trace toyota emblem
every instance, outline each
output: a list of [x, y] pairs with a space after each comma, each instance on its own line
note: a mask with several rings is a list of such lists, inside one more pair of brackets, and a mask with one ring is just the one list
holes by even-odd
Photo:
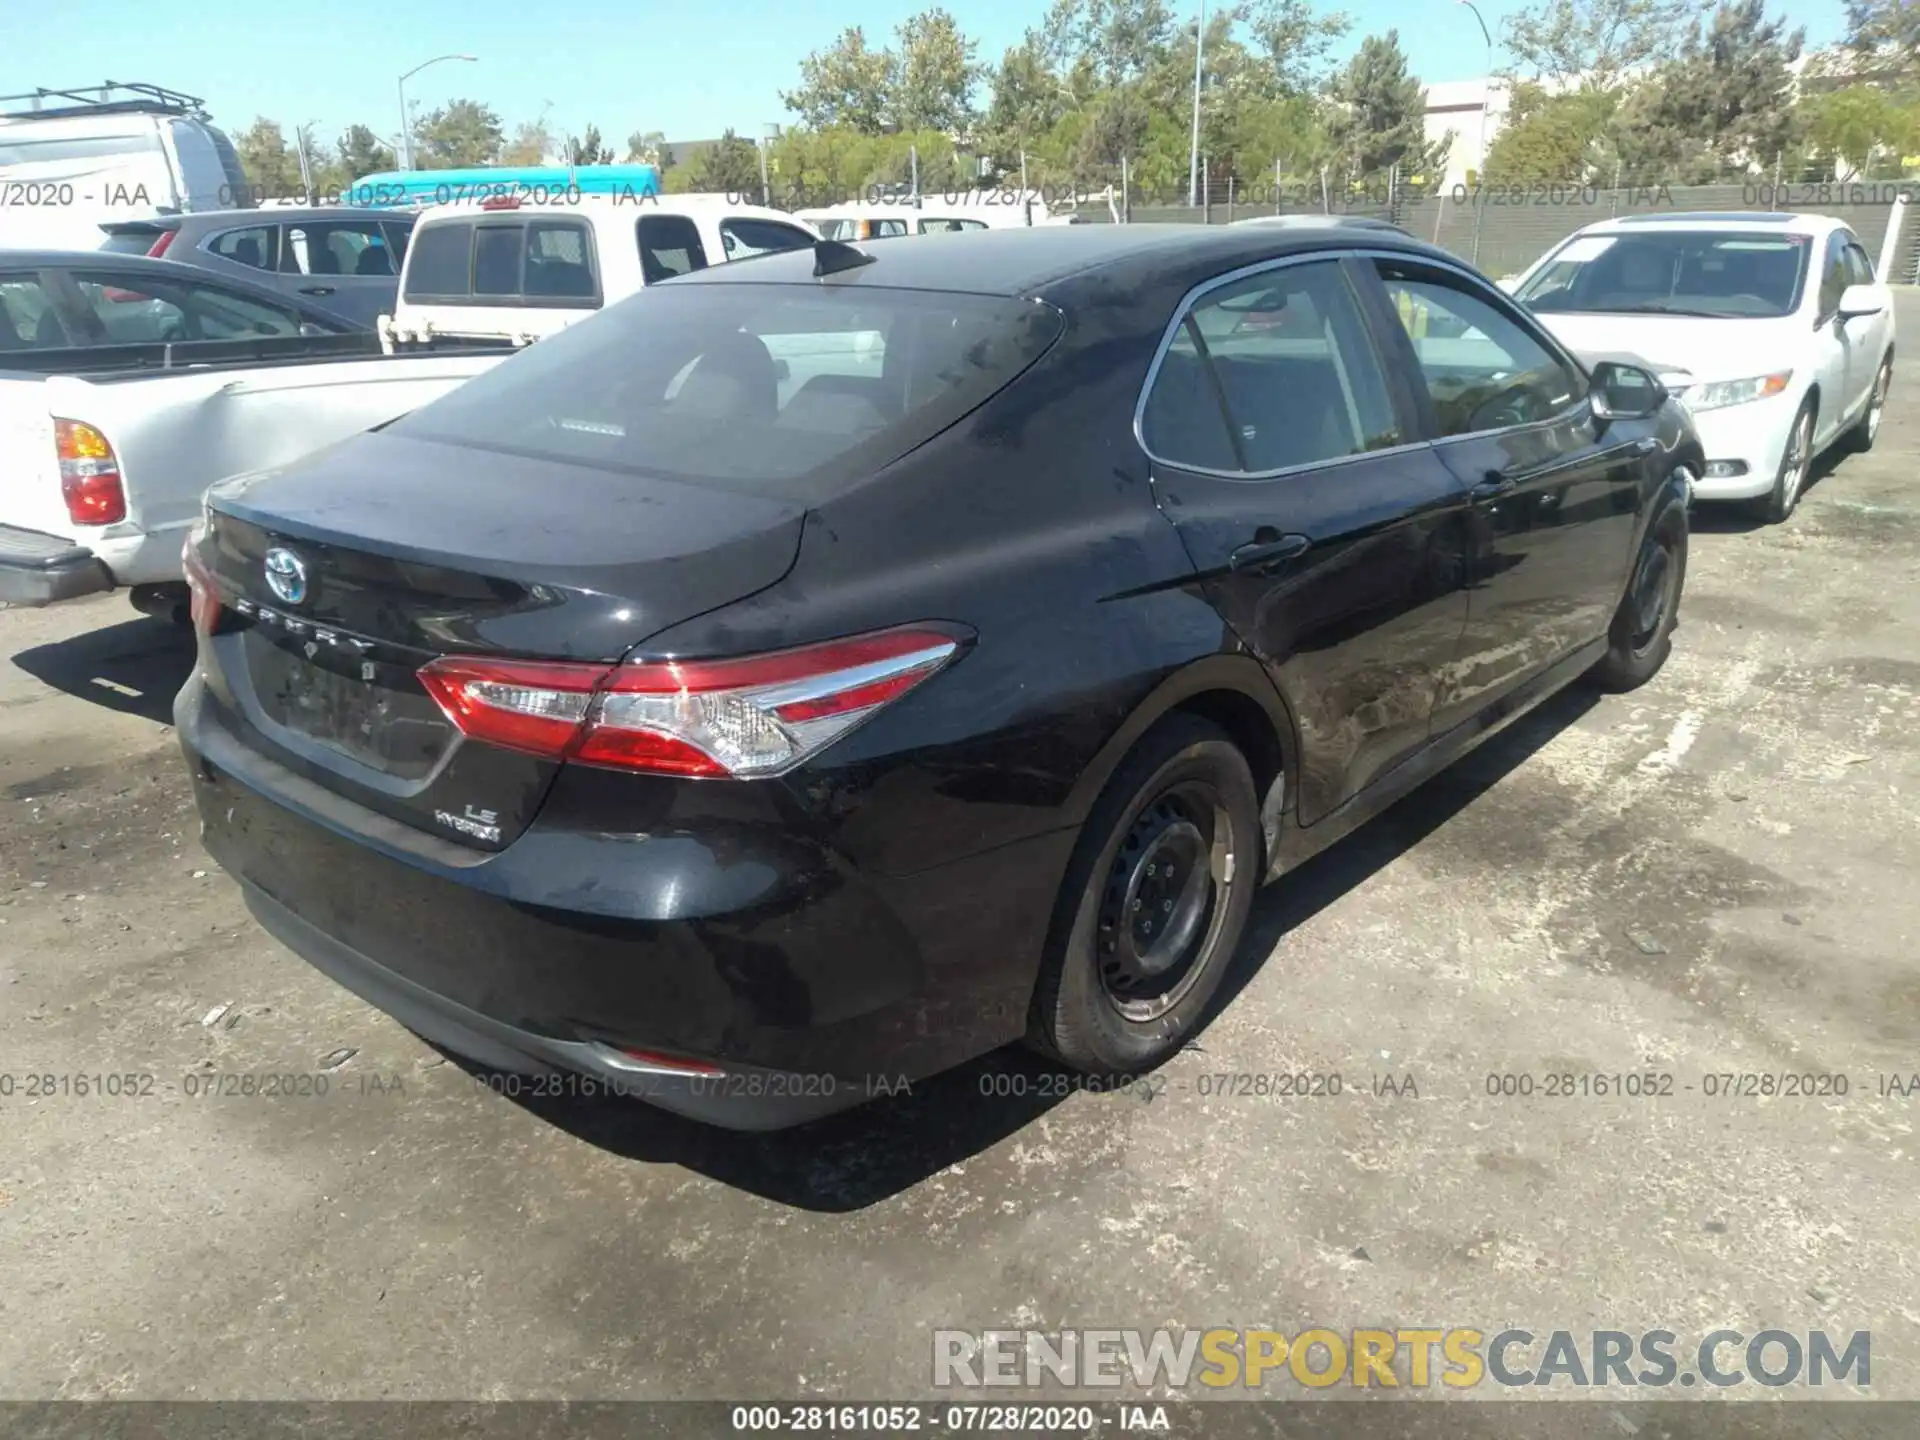
[[308, 578], [304, 562], [293, 551], [280, 547], [267, 550], [264, 560], [264, 572], [268, 586], [281, 601], [290, 605], [299, 605], [306, 599], [308, 591]]

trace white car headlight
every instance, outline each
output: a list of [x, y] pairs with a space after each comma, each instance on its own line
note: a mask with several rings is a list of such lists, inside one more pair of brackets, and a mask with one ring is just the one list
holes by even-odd
[[1791, 380], [1793, 371], [1787, 370], [1765, 375], [1742, 379], [1707, 383], [1688, 388], [1684, 394], [1684, 402], [1690, 410], [1697, 412], [1756, 401], [1783, 393]]

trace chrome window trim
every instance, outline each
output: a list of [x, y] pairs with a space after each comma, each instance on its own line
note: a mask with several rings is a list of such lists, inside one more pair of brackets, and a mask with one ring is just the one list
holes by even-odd
[[1550, 416], [1522, 424], [1444, 436], [1423, 437], [1397, 445], [1332, 459], [1263, 471], [1221, 470], [1179, 462], [1153, 453], [1144, 436], [1144, 412], [1165, 357], [1192, 309], [1210, 292], [1252, 276], [1295, 265], [1352, 259], [1396, 261], [1424, 265], [1443, 271], [1522, 312], [1520, 328], [1590, 387], [1591, 377], [1584, 366], [1540, 326], [1531, 323], [1518, 303], [1456, 260], [1419, 251], [1381, 248], [1341, 247], [1316, 250], [1259, 261], [1216, 276], [1193, 287], [1182, 297], [1157, 347], [1134, 408], [1132, 430], [1136, 444], [1150, 462], [1194, 475], [1233, 481], [1260, 482], [1312, 471], [1320, 471], [1366, 460], [1504, 434], [1517, 434], [1566, 422], [1589, 404], [1589, 395], [1582, 391], [1573, 403]]

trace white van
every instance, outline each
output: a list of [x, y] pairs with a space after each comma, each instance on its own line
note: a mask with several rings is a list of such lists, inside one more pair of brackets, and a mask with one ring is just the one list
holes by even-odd
[[158, 215], [251, 206], [255, 201], [236, 150], [226, 135], [210, 123], [201, 100], [151, 84], [109, 84], [70, 91], [42, 90], [0, 98], [0, 248], [99, 249], [105, 239], [102, 222], [149, 219]]
[[813, 245], [822, 237], [786, 212], [740, 203], [718, 195], [675, 195], [634, 200], [592, 195], [544, 204], [509, 197], [431, 207], [417, 221], [406, 253], [395, 313], [377, 324], [388, 352], [444, 343], [529, 344], [647, 286], [717, 263]]

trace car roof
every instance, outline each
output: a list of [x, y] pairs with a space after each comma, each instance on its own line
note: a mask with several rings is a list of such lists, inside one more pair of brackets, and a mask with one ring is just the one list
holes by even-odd
[[[1452, 256], [1398, 231], [1335, 224], [1294, 227], [1154, 223], [1118, 224], [1042, 225], [917, 236], [910, 245], [874, 244], [871, 263], [834, 273], [832, 282], [935, 291], [960, 291], [1011, 296], [1028, 295], [1067, 278], [1109, 267], [1159, 266], [1169, 272], [1218, 273], [1297, 253], [1354, 248], [1402, 250], [1459, 264]], [[811, 248], [754, 257], [750, 266], [711, 266], [674, 279], [676, 285], [711, 283], [812, 283], [816, 256]]]
[[250, 221], [262, 224], [295, 223], [301, 220], [386, 220], [412, 224], [416, 217], [412, 212], [383, 208], [341, 205], [288, 206], [268, 206], [191, 212], [177, 217], [162, 217], [169, 222], [177, 220], [184, 224], [219, 225]]
[[1614, 217], [1583, 227], [1580, 234], [1628, 234], [1667, 229], [1717, 231], [1777, 231], [1783, 234], [1822, 234], [1837, 228], [1847, 228], [1844, 221], [1820, 214], [1757, 211], [1699, 211], [1695, 212], [1650, 212]]

